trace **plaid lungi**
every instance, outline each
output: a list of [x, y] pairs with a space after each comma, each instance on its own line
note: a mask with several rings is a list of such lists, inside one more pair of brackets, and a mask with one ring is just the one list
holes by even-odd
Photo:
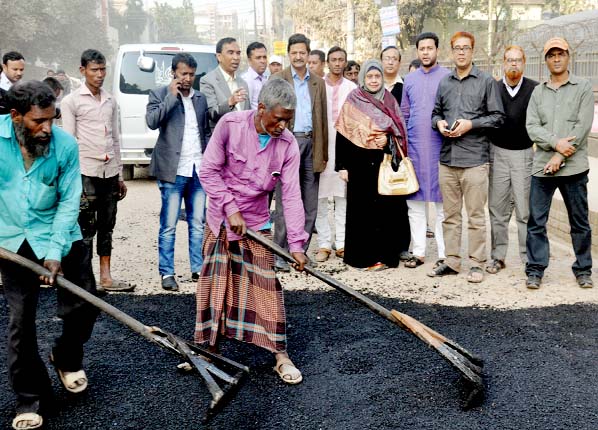
[[[221, 228], [217, 239], [206, 225], [206, 236], [203, 246], [204, 260], [196, 290], [197, 313], [195, 331], [195, 342], [214, 345], [219, 334], [242, 341], [254, 344], [273, 352], [284, 352], [286, 348], [286, 319], [282, 288], [273, 270], [274, 258], [271, 252], [261, 245], [246, 238], [236, 241], [227, 242], [225, 227]], [[262, 232], [266, 237], [271, 238], [270, 232]]]

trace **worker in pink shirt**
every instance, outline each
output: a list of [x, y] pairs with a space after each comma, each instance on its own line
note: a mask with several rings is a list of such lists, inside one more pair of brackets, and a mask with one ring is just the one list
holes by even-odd
[[231, 112], [223, 116], [218, 123], [205, 152], [200, 171], [200, 181], [209, 198], [205, 236], [203, 248], [204, 260], [197, 287], [197, 314], [194, 340], [199, 343], [208, 342], [216, 350], [219, 335], [254, 344], [274, 353], [276, 361], [275, 370], [286, 384], [296, 384], [302, 381], [302, 375], [290, 359], [286, 351], [286, 319], [282, 289], [273, 269], [274, 257], [267, 248], [243, 236], [249, 227], [271, 239], [271, 225], [268, 207], [268, 196], [277, 183], [281, 183], [288, 243], [297, 270], [301, 271], [307, 262], [303, 248], [308, 236], [304, 229], [304, 212], [299, 183], [299, 148], [294, 136], [285, 128], [294, 115], [296, 99], [292, 85], [281, 79], [271, 79], [263, 86], [258, 99], [258, 109], [254, 111]]

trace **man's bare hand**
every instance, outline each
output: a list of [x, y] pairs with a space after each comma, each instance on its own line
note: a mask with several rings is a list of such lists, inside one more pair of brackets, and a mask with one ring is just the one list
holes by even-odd
[[449, 137], [451, 137], [455, 138], [460, 137], [468, 132], [472, 129], [472, 122], [471, 120], [463, 119], [457, 119], [458, 123], [457, 127], [453, 130], [449, 132]]
[[291, 253], [291, 254], [294, 259], [295, 259], [295, 263], [293, 264], [292, 265], [295, 270], [299, 271], [303, 271], [305, 266], [308, 262], [308, 260], [304, 252], [295, 252]]
[[247, 91], [243, 88], [238, 88], [231, 96], [228, 100], [228, 105], [232, 107], [241, 102], [245, 101], [247, 97]]
[[241, 235], [245, 235], [247, 229], [246, 224], [240, 212], [237, 212], [228, 217], [229, 226], [231, 230], [236, 234]]
[[546, 174], [553, 174], [560, 170], [560, 167], [563, 162], [563, 157], [559, 154], [557, 153], [553, 155], [549, 161], [545, 166], [543, 172]]
[[343, 181], [348, 182], [349, 179], [348, 175], [348, 171], [346, 170], [338, 170], [339, 176]]
[[119, 194], [118, 199], [119, 201], [125, 198], [125, 197], [127, 193], [127, 188], [123, 180], [118, 182], [119, 188]]
[[180, 83], [179, 79], [175, 78], [174, 77], [169, 85], [169, 90], [172, 95], [176, 97], [180, 92], [179, 87]]
[[40, 281], [46, 284], [50, 285], [54, 285], [56, 276], [58, 275], [62, 275], [61, 262], [56, 260], [45, 260], [43, 264], [44, 268], [48, 269], [50, 272], [50, 276], [40, 276]]
[[449, 126], [447, 121], [445, 120], [441, 120], [436, 123], [439, 132], [443, 135], [447, 137], [449, 136], [449, 132], [448, 128]]
[[556, 151], [561, 154], [565, 157], [569, 157], [575, 153], [577, 149], [570, 143], [576, 139], [576, 136], [572, 136], [559, 139], [555, 147]]

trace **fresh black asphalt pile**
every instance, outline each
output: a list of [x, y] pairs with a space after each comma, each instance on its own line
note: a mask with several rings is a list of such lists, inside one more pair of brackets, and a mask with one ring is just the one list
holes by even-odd
[[[416, 318], [484, 358], [488, 384], [485, 404], [466, 412], [459, 407], [465, 393], [458, 374], [438, 355], [412, 336], [335, 291], [319, 292], [294, 291], [286, 293], [289, 327], [289, 353], [304, 375], [304, 382], [297, 386], [286, 386], [272, 370], [273, 362], [271, 355], [252, 346], [228, 341], [223, 346], [223, 354], [249, 366], [251, 374], [230, 403], [206, 425], [201, 422], [210, 397], [199, 375], [179, 373], [176, 369], [179, 360], [105, 315], [101, 316], [87, 349], [86, 370], [91, 383], [88, 392], [77, 398], [67, 395], [50, 368], [56, 395], [55, 414], [46, 417], [46, 429], [305, 429], [557, 429], [598, 430], [598, 306], [571, 305], [529, 310], [503, 311], [423, 305], [373, 297], [387, 308], [395, 308]], [[155, 325], [185, 338], [191, 339], [194, 322], [194, 297], [189, 295], [157, 295], [153, 296], [109, 295], [108, 301], [148, 325]], [[55, 291], [45, 288], [41, 293], [38, 317], [39, 342], [42, 356], [47, 357], [53, 337], [60, 331], [60, 320], [55, 318]], [[7, 382], [5, 341], [7, 317], [6, 303], [2, 296], [0, 402], [1, 426], [8, 429], [13, 416], [13, 397]]]

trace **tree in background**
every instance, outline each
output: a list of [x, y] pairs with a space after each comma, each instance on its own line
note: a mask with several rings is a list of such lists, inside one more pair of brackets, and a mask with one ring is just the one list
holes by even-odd
[[97, 16], [97, 2], [93, 0], [32, 0], [18, 3], [0, 0], [0, 8], [3, 12], [2, 25], [0, 25], [0, 38], [2, 51], [16, 50], [22, 53], [31, 65], [38, 59], [46, 63], [58, 63], [60, 67], [74, 73], [78, 68], [82, 51], [89, 48], [99, 49], [109, 58], [112, 54], [103, 24]]
[[194, 11], [190, 0], [183, 0], [182, 7], [172, 7], [166, 2], [157, 4], [151, 11], [151, 15], [153, 19], [156, 36], [156, 42], [198, 43], [199, 40], [194, 22]]
[[118, 30], [119, 36], [119, 44], [136, 43], [141, 42], [141, 36], [147, 26], [148, 20], [148, 16], [143, 7], [143, 0], [127, 0], [126, 8], [122, 15], [117, 12], [112, 6], [110, 9], [110, 25]]
[[[346, 23], [347, 19], [346, 12], [347, 0], [324, 0], [320, 1], [310, 0], [297, 0], [289, 9], [289, 13], [296, 24], [295, 28], [297, 32], [305, 33], [311, 40], [318, 41], [320, 45], [331, 46], [335, 45], [346, 46], [347, 35], [346, 30]], [[355, 36], [354, 34], [356, 59], [362, 61], [373, 56], [377, 56], [380, 50], [381, 38], [374, 35], [381, 35], [381, 30], [378, 9], [373, 0], [355, 0]]]
[[548, 0], [546, 3], [553, 12], [558, 15], [563, 15], [575, 13], [587, 10], [595, 9], [590, 1], [586, 0]]

